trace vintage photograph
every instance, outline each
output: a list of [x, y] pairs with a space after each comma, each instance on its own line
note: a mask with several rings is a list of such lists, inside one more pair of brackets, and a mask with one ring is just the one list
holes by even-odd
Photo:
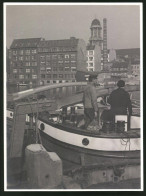
[[4, 131], [4, 187], [5, 191], [89, 191], [143, 191], [143, 89], [143, 44], [142, 26], [143, 22], [143, 3], [3, 3], [4, 17]]

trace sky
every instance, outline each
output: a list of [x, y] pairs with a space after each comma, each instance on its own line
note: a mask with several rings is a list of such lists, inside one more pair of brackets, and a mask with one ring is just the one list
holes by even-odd
[[57, 5], [51, 5], [53, 4], [44, 5], [43, 3], [40, 5], [21, 5], [23, 4], [17, 5], [14, 2], [13, 5], [6, 5], [6, 17], [5, 21], [6, 27], [6, 46], [9, 48], [12, 43], [13, 39], [37, 38], [41, 37], [50, 40], [69, 39], [70, 37], [74, 37], [83, 39], [87, 44], [91, 35], [90, 27], [93, 19], [97, 18], [100, 22], [102, 27], [103, 23], [103, 18], [107, 18], [107, 45], [108, 49], [139, 48], [140, 46], [140, 4], [132, 5], [134, 4], [126, 5], [119, 5], [117, 2], [113, 5], [106, 4], [102, 5], [100, 4], [92, 5], [91, 3], [86, 5], [81, 4], [73, 5], [63, 5], [65, 4]]

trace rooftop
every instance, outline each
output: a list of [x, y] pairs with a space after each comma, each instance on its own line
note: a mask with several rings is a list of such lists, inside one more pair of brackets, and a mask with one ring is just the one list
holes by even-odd
[[41, 38], [28, 38], [26, 39], [14, 39], [10, 47], [11, 49], [14, 48], [24, 48], [37, 47], [40, 41], [45, 39]]

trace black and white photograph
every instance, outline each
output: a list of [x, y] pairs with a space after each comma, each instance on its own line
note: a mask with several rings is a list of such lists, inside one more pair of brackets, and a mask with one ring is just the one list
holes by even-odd
[[143, 66], [143, 36], [142, 32], [143, 18], [143, 3], [137, 3], [44, 3], [8, 3], [3, 3], [4, 40], [4, 63], [3, 67], [4, 83], [4, 191], [121, 191], [143, 191]]

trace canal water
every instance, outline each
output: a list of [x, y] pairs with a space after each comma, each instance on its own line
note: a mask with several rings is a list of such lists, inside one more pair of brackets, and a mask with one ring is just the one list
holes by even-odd
[[[74, 87], [67, 87], [69, 88], [64, 87], [63, 88], [59, 88], [51, 90], [50, 93], [50, 98], [54, 97], [59, 98], [60, 96], [60, 98], [65, 95], [69, 95], [70, 93], [74, 93], [79, 91], [83, 89], [82, 88]], [[7, 93], [10, 94], [23, 91], [27, 90], [33, 87], [29, 86], [21, 86], [11, 85], [7, 85]], [[138, 100], [139, 102], [140, 98], [140, 92], [136, 91], [137, 92], [132, 92], [132, 99]]]

